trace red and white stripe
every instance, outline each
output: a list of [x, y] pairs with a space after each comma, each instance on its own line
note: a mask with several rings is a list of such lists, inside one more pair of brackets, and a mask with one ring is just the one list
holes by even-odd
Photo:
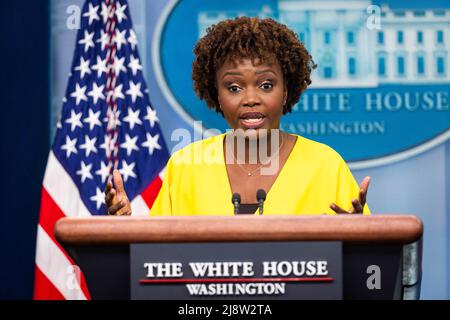
[[[63, 217], [86, 216], [90, 216], [89, 212], [81, 200], [79, 192], [75, 184], [69, 175], [51, 151], [49, 156], [43, 183], [40, 213], [37, 237], [35, 268], [35, 276], [34, 299], [78, 299], [85, 300], [90, 298], [86, 283], [82, 274], [78, 277], [71, 273], [75, 264], [70, 257], [56, 240], [53, 232], [56, 221]], [[75, 280], [78, 286], [73, 286], [73, 280]]]
[[[51, 151], [49, 156], [43, 183], [41, 202], [40, 215], [37, 236], [34, 299], [58, 299], [83, 300], [90, 299], [88, 287], [82, 273], [77, 278], [73, 273], [75, 263], [56, 240], [53, 232], [55, 224], [59, 219], [65, 217], [90, 216], [89, 212], [82, 201], [78, 190], [72, 179]], [[134, 217], [148, 215], [162, 184], [164, 169], [157, 178], [139, 195], [132, 200], [131, 204]], [[77, 285], [73, 285], [74, 280]]]

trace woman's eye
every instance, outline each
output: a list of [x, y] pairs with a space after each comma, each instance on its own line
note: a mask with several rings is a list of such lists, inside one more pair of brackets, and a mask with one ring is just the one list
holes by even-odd
[[273, 88], [273, 84], [268, 82], [261, 84], [261, 86], [260, 87], [265, 90], [268, 90]]
[[234, 85], [233, 86], [229, 86], [228, 88], [229, 92], [234, 93], [236, 93], [240, 91], [240, 88], [238, 86]]

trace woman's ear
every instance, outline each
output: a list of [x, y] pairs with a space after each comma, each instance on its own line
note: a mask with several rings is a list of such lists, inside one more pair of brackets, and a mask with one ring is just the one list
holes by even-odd
[[284, 88], [283, 101], [283, 107], [285, 106], [287, 102], [288, 92], [286, 87]]

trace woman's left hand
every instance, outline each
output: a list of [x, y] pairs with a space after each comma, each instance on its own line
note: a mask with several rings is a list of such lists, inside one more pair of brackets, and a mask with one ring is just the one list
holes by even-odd
[[339, 214], [362, 214], [364, 206], [366, 203], [367, 192], [371, 178], [370, 176], [366, 176], [363, 180], [360, 185], [359, 199], [353, 199], [352, 204], [352, 209], [349, 211], [347, 211], [338, 206], [337, 204], [333, 203], [329, 207], [334, 211]]

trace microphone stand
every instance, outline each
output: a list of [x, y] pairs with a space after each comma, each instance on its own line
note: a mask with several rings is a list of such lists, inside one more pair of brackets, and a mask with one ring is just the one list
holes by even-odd
[[241, 197], [239, 193], [234, 193], [232, 196], [232, 202], [234, 206], [234, 213], [235, 215], [239, 214], [239, 208], [241, 201]]
[[263, 206], [264, 202], [266, 199], [266, 193], [263, 189], [259, 189], [256, 194], [257, 202], [258, 200], [259, 211], [259, 215], [262, 215], [263, 213]]

